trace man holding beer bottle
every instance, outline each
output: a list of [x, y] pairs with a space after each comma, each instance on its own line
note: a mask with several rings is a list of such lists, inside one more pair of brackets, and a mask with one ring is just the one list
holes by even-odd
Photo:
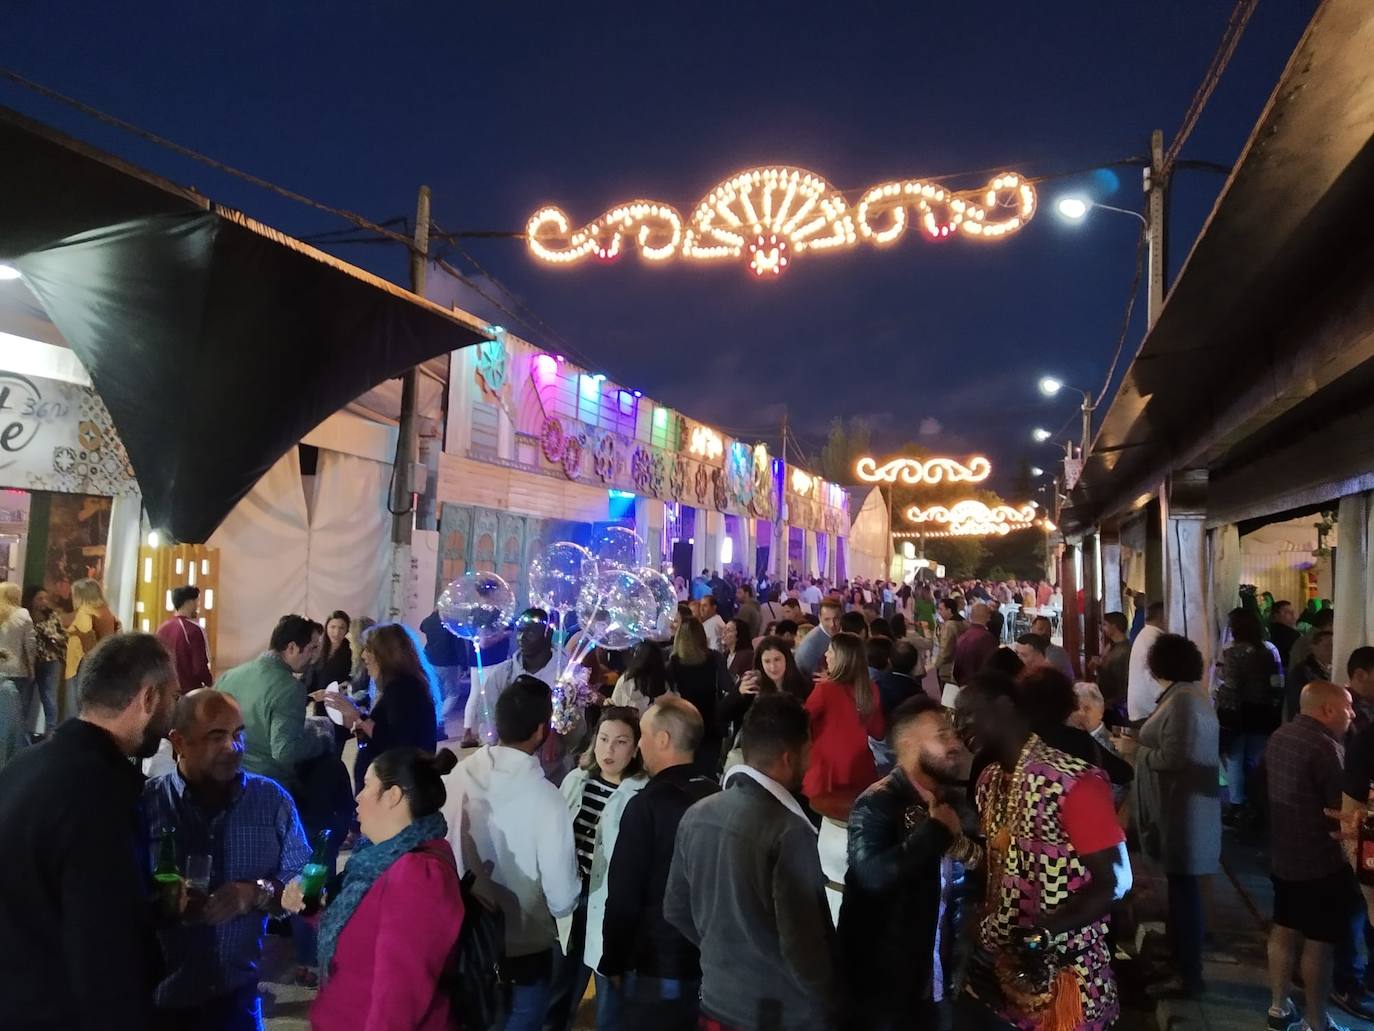
[[154, 877], [159, 897], [172, 897], [172, 864], [178, 864], [184, 897], [181, 913], [164, 912], [159, 935], [168, 972], [155, 993], [160, 1028], [214, 1028], [218, 1031], [253, 1031], [260, 1026], [258, 971], [267, 916], [281, 912], [282, 888], [304, 868], [311, 853], [291, 796], [273, 780], [242, 771], [244, 725], [241, 711], [234, 699], [210, 688], [190, 692], [178, 701], [170, 737], [178, 758], [176, 771], [147, 782], [142, 804], [148, 829], [159, 836], [154, 851]]

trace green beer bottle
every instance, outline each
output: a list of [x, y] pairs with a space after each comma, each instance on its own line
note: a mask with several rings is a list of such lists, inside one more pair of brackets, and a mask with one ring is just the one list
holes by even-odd
[[301, 888], [304, 900], [303, 914], [309, 916], [318, 912], [321, 907], [324, 888], [330, 872], [327, 862], [328, 854], [328, 846], [332, 832], [327, 828], [320, 831], [316, 839], [314, 849], [307, 864], [303, 868], [300, 876]]
[[160, 916], [166, 920], [177, 920], [181, 911], [182, 879], [178, 866], [176, 846], [174, 836], [176, 828], [165, 826], [159, 831], [159, 844], [153, 873], [155, 904]]

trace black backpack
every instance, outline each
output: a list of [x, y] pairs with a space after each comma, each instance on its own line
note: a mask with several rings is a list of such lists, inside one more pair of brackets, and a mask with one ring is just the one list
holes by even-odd
[[[458, 1027], [466, 1029], [488, 1028], [501, 1023], [507, 1013], [501, 968], [504, 955], [505, 939], [504, 915], [500, 909], [492, 909], [472, 892], [476, 876], [470, 872], [460, 880], [464, 914], [460, 933], [439, 980], [439, 988], [450, 1001], [452, 1022]], [[457, 873], [457, 867], [451, 850], [446, 846], [441, 850], [422, 846], [416, 851], [425, 851], [442, 859]]]

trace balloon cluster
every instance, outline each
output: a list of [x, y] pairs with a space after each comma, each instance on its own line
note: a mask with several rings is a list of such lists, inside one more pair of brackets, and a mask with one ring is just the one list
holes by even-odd
[[504, 579], [494, 573], [469, 571], [460, 578], [449, 583], [439, 597], [436, 608], [442, 624], [456, 636], [472, 642], [476, 656], [477, 674], [473, 689], [478, 690], [477, 731], [482, 740], [489, 744], [495, 743], [496, 739], [493, 702], [488, 698], [482, 667], [482, 648], [503, 635], [514, 614], [515, 604], [514, 593]]
[[[595, 646], [615, 651], [628, 649], [640, 641], [664, 636], [677, 604], [673, 585], [664, 574], [653, 568], [637, 566], [643, 542], [633, 530], [612, 524], [595, 530], [588, 548], [566, 540], [551, 544], [531, 562], [528, 572], [530, 604], [546, 610], [558, 627], [566, 627], [574, 615], [581, 632], [553, 689], [552, 729], [566, 734], [577, 725], [591, 696], [588, 672], [582, 661]], [[438, 602], [438, 613], [445, 626], [456, 635], [474, 643], [478, 663], [479, 731], [484, 739], [491, 740], [492, 715], [481, 674], [481, 649], [505, 631], [514, 614], [515, 596], [504, 580], [493, 573], [469, 573], [447, 585]]]

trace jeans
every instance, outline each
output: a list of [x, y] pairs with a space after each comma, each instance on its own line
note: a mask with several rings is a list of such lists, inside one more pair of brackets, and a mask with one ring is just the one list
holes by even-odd
[[1171, 874], [1167, 875], [1168, 885], [1168, 904], [1167, 925], [1181, 978], [1190, 987], [1199, 985], [1202, 980], [1202, 954], [1205, 932], [1205, 923], [1200, 877], [1196, 875]]
[[[638, 1031], [646, 1028], [655, 1031], [695, 1031], [698, 1022], [700, 981], [651, 977], [629, 972], [624, 977], [613, 1024], [602, 1023], [602, 1010], [598, 1000], [598, 1031], [618, 1031], [622, 1026], [628, 1031]], [[600, 999], [602, 978], [598, 975], [598, 999]]]
[[264, 1031], [257, 983], [252, 983], [241, 988], [232, 994], [211, 1000], [197, 1007], [156, 1010], [152, 1026], [157, 1031]]
[[[50, 734], [57, 726], [57, 693], [63, 670], [63, 662], [59, 659], [35, 663], [35, 675], [33, 681], [37, 696], [44, 718], [44, 734]], [[34, 713], [26, 713], [27, 726], [31, 728], [35, 726]]]
[[510, 988], [508, 1012], [505, 1019], [494, 1031], [541, 1031], [549, 1005], [552, 986], [553, 961], [558, 950], [556, 945], [549, 951], [521, 957], [506, 957], [505, 973], [513, 982]]
[[19, 731], [27, 741], [33, 725], [31, 711], [35, 681], [33, 677], [0, 674], [0, 681], [8, 680], [15, 686], [18, 702], [18, 708], [16, 714], [19, 724]]
[[587, 916], [587, 899], [584, 894], [573, 915], [566, 951], [555, 956], [553, 962], [553, 979], [551, 985], [546, 1024], [553, 1031], [572, 1031], [580, 1004], [591, 979], [592, 972], [583, 962]]
[[1350, 917], [1349, 928], [1346, 938], [1335, 946], [1333, 985], [1338, 992], [1365, 991], [1366, 975], [1369, 968], [1368, 958], [1374, 955], [1374, 926], [1370, 926], [1366, 906]]
[[1258, 767], [1270, 735], [1244, 732], [1238, 732], [1234, 735], [1226, 757], [1225, 770], [1229, 800], [1234, 805], [1243, 805], [1246, 800], [1246, 785], [1247, 777], [1253, 774]]

